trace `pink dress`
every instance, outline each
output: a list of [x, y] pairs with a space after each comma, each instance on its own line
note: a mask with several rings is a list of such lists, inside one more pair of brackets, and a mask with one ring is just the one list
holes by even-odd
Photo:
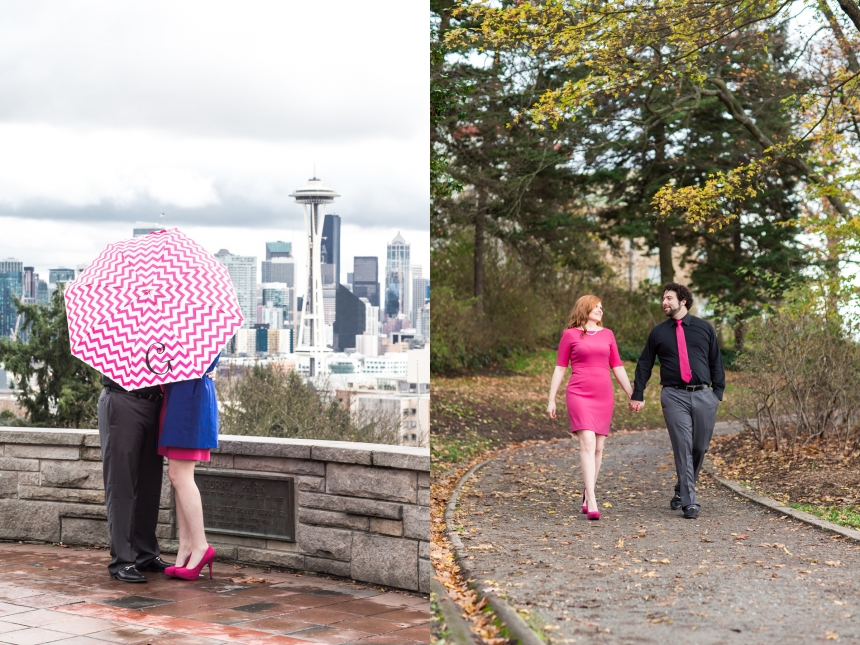
[[566, 392], [566, 400], [572, 433], [582, 430], [591, 430], [600, 435], [608, 435], [614, 408], [614, 392], [609, 369], [622, 365], [615, 338], [611, 330], [603, 328], [596, 333], [588, 332], [584, 337], [582, 330], [573, 328], [564, 331], [559, 344], [557, 366], [566, 367], [570, 366], [572, 371]]
[[[168, 458], [169, 459], [199, 461], [210, 461], [210, 449], [194, 449], [164, 446], [159, 445], [157, 449], [157, 454]], [[167, 406], [165, 401], [162, 407], [159, 417], [159, 441], [163, 430]], [[164, 394], [166, 387], [160, 386]]]

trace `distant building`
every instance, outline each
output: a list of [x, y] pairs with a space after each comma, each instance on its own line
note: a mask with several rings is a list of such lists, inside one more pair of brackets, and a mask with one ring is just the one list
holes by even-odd
[[341, 269], [340, 242], [341, 240], [341, 219], [339, 215], [333, 214], [326, 214], [324, 220], [322, 233], [321, 250], [321, 264], [326, 264], [333, 265], [334, 278], [331, 282], [336, 283], [340, 283]]
[[268, 352], [272, 354], [276, 353], [289, 354], [293, 353], [293, 335], [291, 329], [270, 329], [268, 331]]
[[359, 298], [365, 305], [365, 333], [376, 335], [378, 335], [380, 330], [379, 315], [379, 308], [371, 305], [367, 298]]
[[278, 282], [268, 283], [264, 282], [261, 286], [261, 293], [263, 305], [267, 306], [270, 301], [273, 306], [282, 308], [283, 314], [283, 324], [278, 327], [288, 326], [295, 324], [296, 309], [295, 300], [295, 289], [287, 286], [287, 284]]
[[37, 288], [38, 274], [34, 273], [34, 267], [23, 267], [23, 298], [36, 300], [37, 292]]
[[375, 357], [379, 355], [379, 336], [374, 334], [365, 333], [360, 335], [356, 335], [355, 342], [355, 348], [357, 353], [367, 357]]
[[282, 329], [284, 326], [284, 312], [282, 308], [278, 306], [274, 306], [272, 302], [268, 301], [265, 306], [260, 308], [259, 324], [267, 325], [267, 329]]
[[36, 300], [37, 304], [46, 306], [49, 304], [50, 296], [50, 292], [48, 284], [43, 280], [37, 280], [36, 290]]
[[261, 262], [262, 283], [284, 283], [290, 288], [295, 288], [295, 258], [289, 257], [276, 257], [271, 260]]
[[291, 242], [286, 242], [278, 241], [276, 242], [266, 242], [266, 260], [269, 261], [276, 258], [292, 258], [291, 247]]
[[421, 310], [425, 304], [426, 279], [422, 277], [422, 269], [420, 265], [412, 265], [412, 278], [411, 287], [412, 301], [409, 313], [411, 322], [417, 327], [417, 323]]
[[255, 351], [259, 353], [268, 353], [268, 336], [269, 328], [267, 324], [255, 324], [253, 328], [255, 339]]
[[143, 228], [133, 228], [133, 237], [135, 238], [147, 235], [148, 234], [164, 230], [164, 227], [147, 227]]
[[329, 326], [333, 325], [336, 319], [336, 307], [337, 289], [338, 285], [334, 284], [327, 284], [323, 286], [323, 302], [324, 324]]
[[419, 334], [428, 342], [430, 341], [430, 304], [428, 303], [420, 310], [418, 319], [416, 325]]
[[55, 285], [59, 283], [67, 284], [75, 280], [75, 269], [59, 268], [57, 269], [49, 269], [49, 283]]
[[379, 262], [377, 257], [367, 256], [358, 256], [354, 258], [354, 270], [352, 274], [352, 292], [358, 297], [366, 297], [374, 307], [380, 307], [380, 292], [379, 273], [378, 266]]
[[221, 249], [215, 254], [216, 258], [226, 266], [236, 293], [240, 308], [245, 319], [243, 327], [248, 330], [256, 323], [257, 315], [256, 303], [257, 275], [257, 258], [253, 256], [240, 256], [231, 254], [227, 249]]
[[13, 258], [8, 258], [0, 261], [0, 273], [11, 272], [18, 272], [22, 274], [22, 289], [23, 287], [23, 277], [24, 269], [23, 262]]
[[353, 347], [356, 336], [361, 335], [365, 332], [366, 307], [364, 302], [353, 294], [344, 285], [338, 285], [336, 300], [336, 314], [333, 331], [334, 351], [340, 352]]
[[386, 291], [384, 307], [385, 313], [390, 316], [401, 314], [409, 315], [410, 301], [410, 281], [411, 277], [410, 264], [410, 244], [398, 233], [387, 246], [386, 279]]
[[0, 337], [10, 337], [15, 329], [18, 315], [17, 308], [14, 301], [14, 297], [22, 298], [24, 281], [23, 266], [20, 262], [15, 265], [13, 260], [0, 261], [0, 267], [9, 267], [20, 265], [21, 269], [13, 270], [9, 268], [5, 270], [0, 269]]
[[239, 355], [254, 355], [257, 351], [256, 346], [257, 330], [253, 329], [241, 328], [237, 332], [231, 341], [231, 345], [232, 353]]
[[337, 284], [336, 269], [336, 265], [324, 263], [321, 266], [321, 276], [323, 287]]

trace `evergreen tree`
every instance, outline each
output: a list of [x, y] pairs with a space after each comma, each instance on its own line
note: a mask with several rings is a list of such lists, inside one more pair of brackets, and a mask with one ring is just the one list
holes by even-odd
[[0, 338], [0, 359], [8, 372], [14, 374], [16, 378], [14, 386], [19, 391], [18, 402], [26, 411], [28, 420], [33, 426], [75, 428], [97, 428], [97, 402], [102, 389], [101, 374], [71, 354], [67, 318], [61, 285], [53, 294], [47, 306], [34, 304], [26, 305], [16, 302], [22, 321], [21, 327], [27, 331], [27, 342], [20, 339]]

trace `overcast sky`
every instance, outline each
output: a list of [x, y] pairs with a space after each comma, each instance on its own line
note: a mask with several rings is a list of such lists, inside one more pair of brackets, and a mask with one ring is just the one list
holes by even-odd
[[108, 243], [130, 236], [136, 222], [159, 222], [178, 227], [213, 252], [225, 247], [234, 254], [264, 256], [266, 240], [293, 241], [299, 263], [305, 263], [303, 211], [289, 196], [315, 173], [341, 196], [329, 210], [342, 216], [342, 282], [356, 255], [379, 255], [382, 272], [386, 244], [399, 231], [411, 244], [413, 261], [429, 273], [428, 36], [426, 3], [409, 0], [337, 1], [278, 1], [62, 2], [0, 0], [0, 258], [14, 257], [35, 268], [45, 280], [48, 269], [88, 262]]

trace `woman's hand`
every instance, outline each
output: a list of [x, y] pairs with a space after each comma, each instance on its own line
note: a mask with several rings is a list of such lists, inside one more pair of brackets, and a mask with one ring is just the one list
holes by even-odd
[[551, 399], [548, 404], [547, 408], [547, 412], [550, 418], [555, 419], [556, 417], [556, 403], [554, 399]]

